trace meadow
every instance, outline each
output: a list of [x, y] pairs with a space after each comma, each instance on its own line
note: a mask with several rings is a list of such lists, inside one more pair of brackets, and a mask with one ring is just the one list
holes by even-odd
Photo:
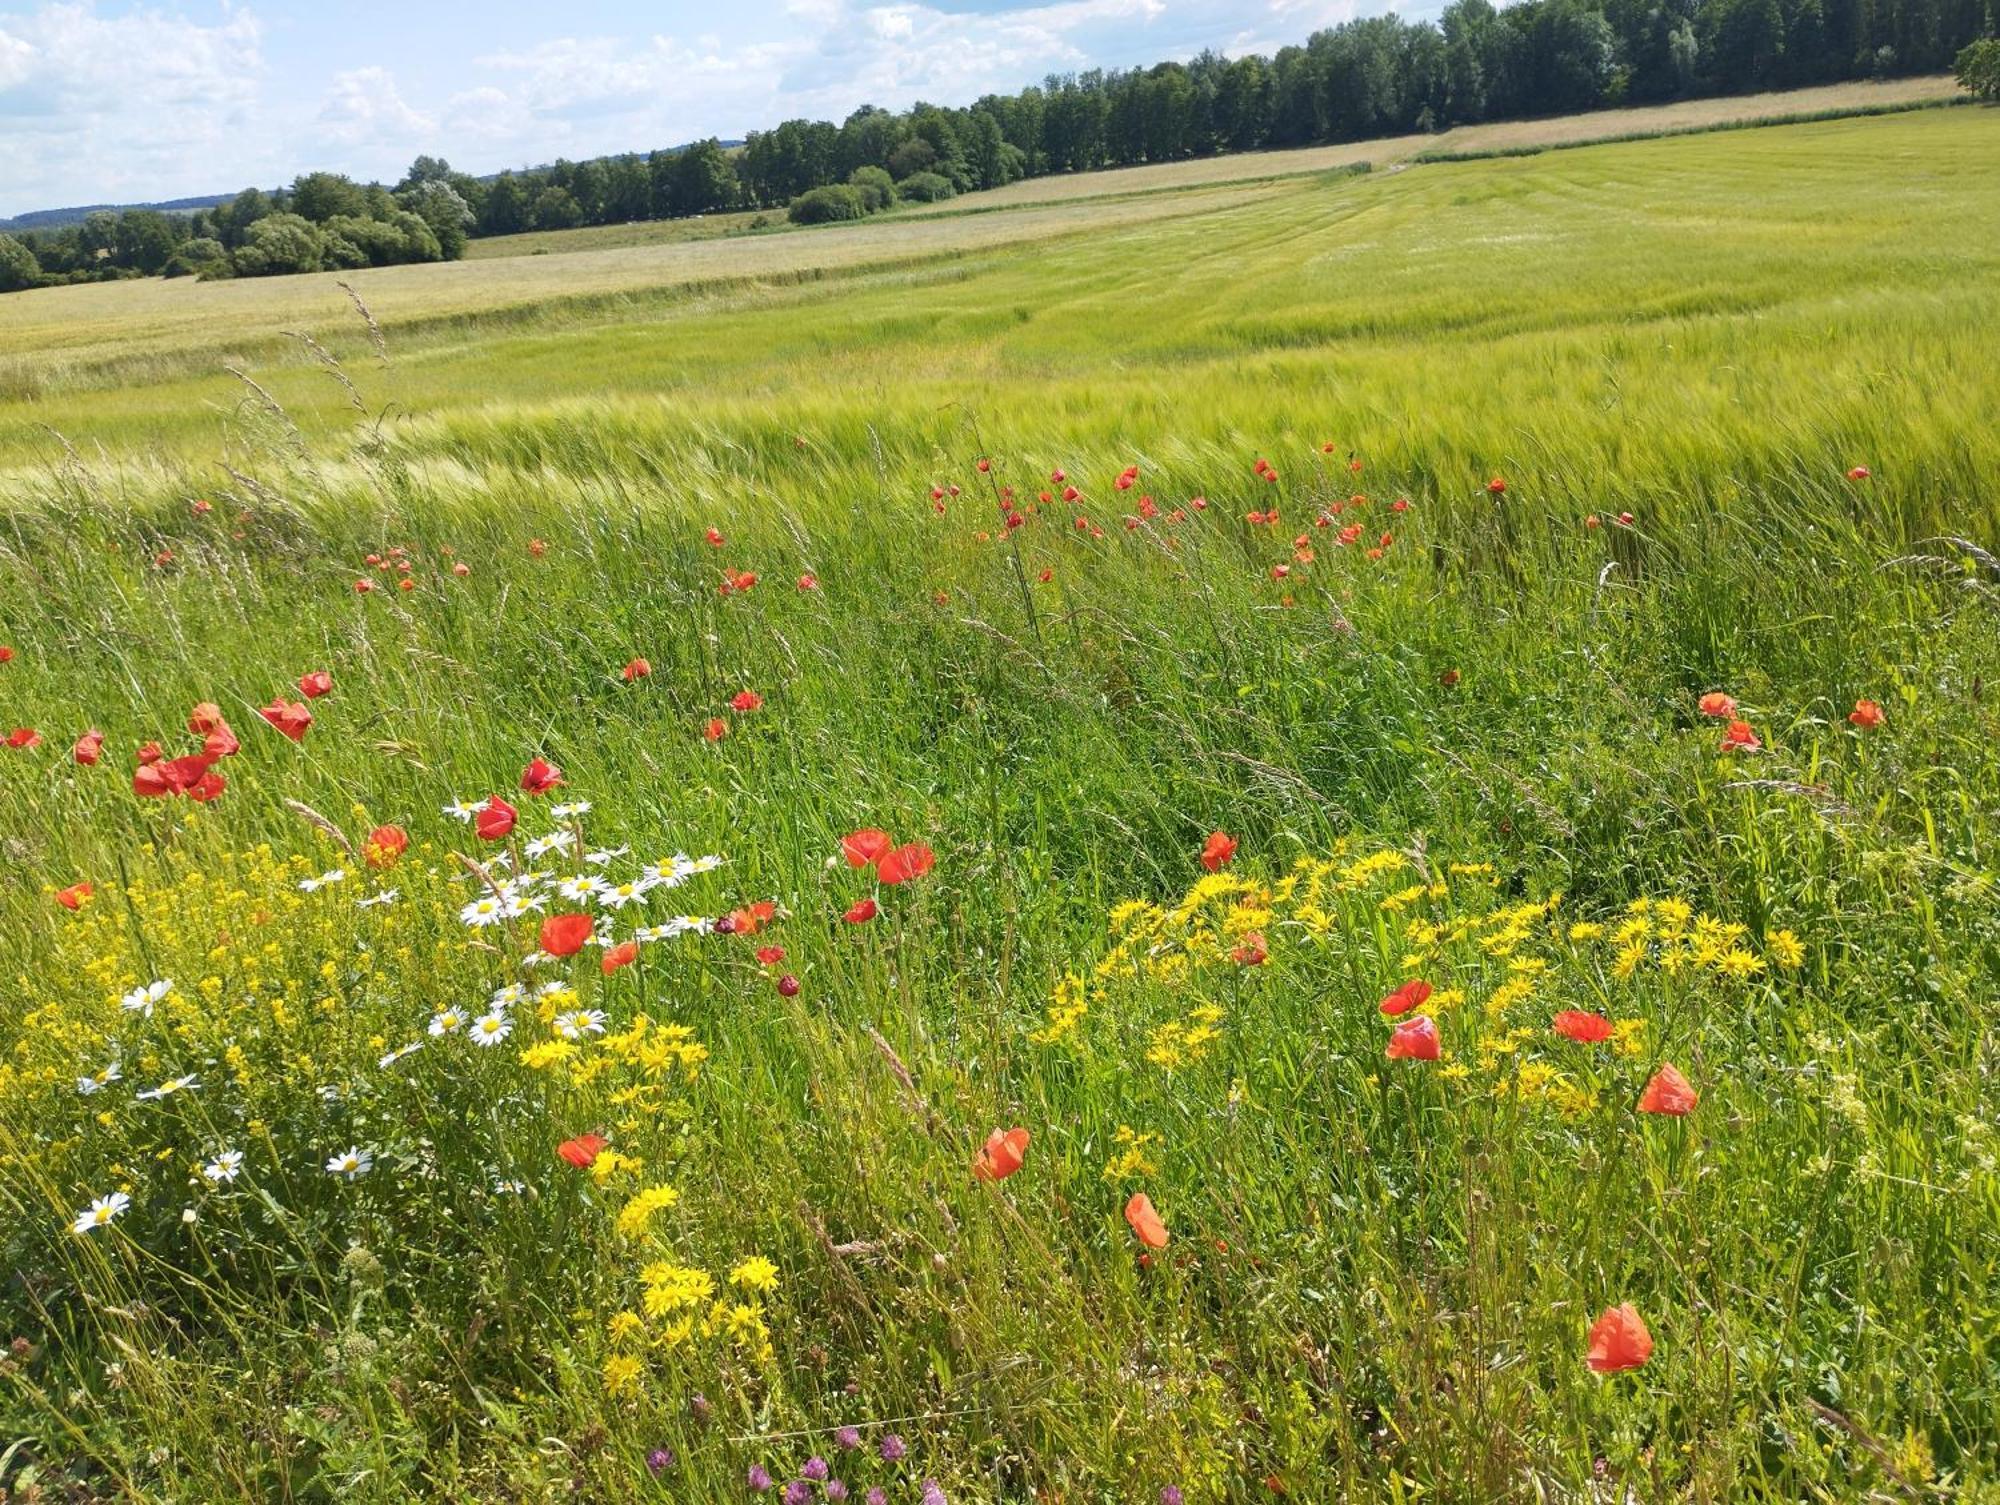
[[2000, 1066], [1995, 1040], [2000, 535], [2000, 112], [1968, 107], [1167, 191], [823, 231], [390, 269], [331, 279], [64, 287], [0, 302], [0, 1177], [0, 1485], [10, 1499], [997, 1501], [2000, 1499]]

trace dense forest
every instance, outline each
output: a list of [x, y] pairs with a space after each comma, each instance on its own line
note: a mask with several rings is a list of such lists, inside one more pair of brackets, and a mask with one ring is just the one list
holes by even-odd
[[920, 103], [899, 114], [866, 105], [840, 123], [793, 119], [730, 148], [713, 139], [670, 151], [611, 156], [477, 178], [423, 156], [393, 189], [316, 171], [277, 191], [250, 189], [215, 207], [184, 215], [147, 209], [93, 213], [79, 225], [0, 236], [0, 291], [49, 283], [144, 275], [242, 276], [456, 258], [469, 237], [750, 209], [784, 209], [797, 222], [857, 218], [906, 199], [934, 200], [1027, 177], [1220, 153], [1439, 130], [1481, 121], [1945, 69], [1977, 39], [1994, 35], [1996, 0], [1524, 0], [1500, 10], [1485, 0], [1453, 0], [1435, 24], [1385, 15], [1348, 22], [1267, 57], [1202, 54], [1189, 62], [1058, 76], [1010, 95], [989, 95], [960, 110]]

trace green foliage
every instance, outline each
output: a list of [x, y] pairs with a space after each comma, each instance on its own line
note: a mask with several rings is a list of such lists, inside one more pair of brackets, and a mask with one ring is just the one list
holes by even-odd
[[953, 197], [955, 193], [954, 185], [946, 178], [934, 172], [916, 172], [896, 184], [897, 193], [902, 197], [915, 202], [937, 202]]
[[319, 228], [300, 215], [286, 212], [267, 215], [250, 226], [232, 259], [236, 272], [243, 276], [279, 275], [320, 270], [324, 262], [327, 242]]
[[849, 176], [848, 183], [860, 193], [866, 213], [875, 213], [893, 207], [897, 200], [896, 186], [885, 169], [871, 166], [857, 167]]
[[0, 233], [0, 292], [15, 291], [37, 285], [41, 279], [41, 269], [34, 254], [18, 239], [11, 235]]
[[227, 250], [218, 239], [198, 237], [186, 241], [178, 247], [162, 269], [165, 277], [192, 276], [212, 280], [235, 273]]
[[787, 208], [787, 216], [792, 223], [806, 225], [863, 219], [870, 211], [869, 202], [861, 189], [847, 185], [832, 185], [810, 190], [794, 199]]
[[1954, 64], [1955, 74], [1961, 86], [1985, 102], [2000, 102], [2000, 39], [1989, 37], [1970, 43], [1959, 52]]

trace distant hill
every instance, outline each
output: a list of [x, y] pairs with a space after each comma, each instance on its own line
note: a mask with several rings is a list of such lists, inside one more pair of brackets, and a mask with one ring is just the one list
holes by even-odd
[[234, 195], [224, 193], [157, 202], [124, 204], [95, 204], [24, 212], [11, 218], [0, 218], [0, 233], [17, 231], [56, 229], [81, 222], [90, 214], [101, 211], [119, 212], [130, 209], [149, 209], [170, 213], [188, 213], [220, 204]]

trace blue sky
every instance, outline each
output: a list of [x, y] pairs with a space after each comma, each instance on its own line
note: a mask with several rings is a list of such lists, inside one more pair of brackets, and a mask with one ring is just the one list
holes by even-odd
[[677, 143], [711, 134], [731, 138], [798, 114], [837, 120], [864, 102], [898, 109], [919, 98], [954, 105], [1058, 71], [1189, 57], [1203, 48], [1267, 51], [1358, 13], [1389, 8], [1382, 0], [734, 0], [729, 4], [402, 0], [0, 0], [0, 215], [75, 203], [166, 198], [281, 182], [321, 167], [392, 180], [418, 152], [440, 154], [470, 172]]

